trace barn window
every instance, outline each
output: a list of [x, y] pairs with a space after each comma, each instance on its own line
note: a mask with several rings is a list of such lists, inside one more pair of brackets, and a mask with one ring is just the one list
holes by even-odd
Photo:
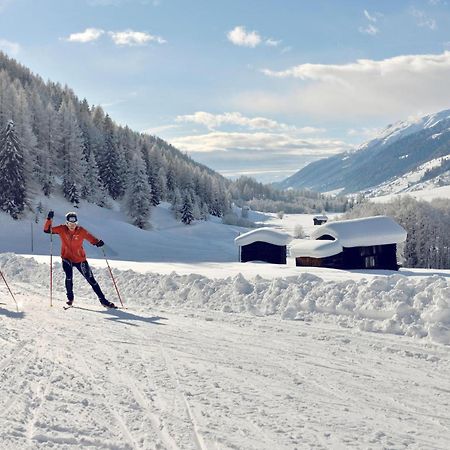
[[373, 256], [368, 256], [364, 258], [365, 266], [365, 268], [374, 268], [375, 266], [375, 257]]

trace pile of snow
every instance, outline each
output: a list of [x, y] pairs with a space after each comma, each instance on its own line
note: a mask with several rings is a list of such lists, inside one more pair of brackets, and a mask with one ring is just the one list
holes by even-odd
[[281, 246], [285, 246], [293, 239], [288, 233], [273, 229], [265, 228], [257, 228], [259, 229], [252, 230], [239, 236], [235, 240], [235, 244], [239, 246], [244, 246], [260, 241], [269, 243], [274, 245]]
[[[283, 278], [267, 279], [257, 276], [249, 280], [241, 274], [220, 279], [212, 279], [199, 274], [180, 275], [176, 274], [139, 273], [133, 270], [114, 270], [114, 275], [124, 297], [131, 307], [145, 309], [166, 307], [212, 310], [258, 316], [277, 315], [284, 319], [308, 321], [334, 321], [341, 326], [370, 332], [398, 334], [420, 338], [426, 337], [437, 343], [450, 345], [450, 287], [446, 276], [431, 276], [415, 279], [398, 274], [382, 277], [336, 280], [327, 281], [309, 272]], [[39, 289], [48, 288], [48, 266], [31, 259], [12, 254], [0, 254], [0, 268], [6, 275], [10, 283], [28, 283]], [[97, 268], [94, 274], [110, 299], [116, 298], [107, 269]], [[64, 300], [63, 286], [64, 282], [63, 273], [58, 262], [54, 271], [54, 284], [59, 290], [56, 294], [57, 299]], [[75, 293], [84, 297], [93, 296], [90, 286], [76, 273], [75, 278]], [[8, 293], [3, 288], [1, 297], [6, 301]]]
[[374, 216], [369, 217], [331, 222], [320, 226], [311, 234], [311, 239], [318, 239], [324, 235], [328, 235], [339, 241], [343, 247], [350, 247], [380, 245], [405, 242], [407, 235], [406, 231], [390, 217], [386, 216]]

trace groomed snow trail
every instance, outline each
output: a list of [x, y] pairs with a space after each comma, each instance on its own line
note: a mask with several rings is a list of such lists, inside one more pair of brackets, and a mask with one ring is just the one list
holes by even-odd
[[253, 449], [370, 448], [447, 449], [450, 441], [450, 347], [402, 336], [375, 334], [339, 327], [331, 322], [284, 321], [277, 317], [252, 317], [245, 315], [183, 309], [153, 310], [141, 306], [124, 310], [105, 310], [91, 298], [77, 298], [78, 308], [63, 311], [63, 293], [55, 292], [55, 306], [49, 309], [47, 290], [25, 283], [15, 283], [15, 292], [23, 302], [23, 313], [14, 313], [5, 288], [0, 287], [0, 311], [0, 380], [2, 388], [0, 399], [0, 449]]

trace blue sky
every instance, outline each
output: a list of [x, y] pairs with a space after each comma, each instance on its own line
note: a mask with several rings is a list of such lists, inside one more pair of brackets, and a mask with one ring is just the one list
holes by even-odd
[[0, 0], [0, 48], [44, 78], [66, 84], [92, 104], [101, 104], [113, 119], [136, 130], [158, 135], [189, 154], [195, 159], [226, 175], [250, 174], [262, 181], [281, 180], [316, 158], [332, 155], [363, 142], [390, 123], [450, 108], [450, 0], [327, 0], [38, 0]]

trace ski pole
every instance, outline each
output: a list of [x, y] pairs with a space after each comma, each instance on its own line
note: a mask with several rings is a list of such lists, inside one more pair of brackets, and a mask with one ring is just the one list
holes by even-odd
[[50, 307], [52, 307], [52, 293], [53, 281], [52, 270], [53, 266], [52, 261], [52, 251], [53, 247], [52, 230], [52, 225], [50, 225]]
[[3, 273], [0, 269], [0, 274], [7, 287], [7, 288], [13, 299], [16, 305], [16, 309], [18, 313], [19, 311], [19, 309], [18, 304], [5, 278]]
[[116, 283], [111, 269], [107, 257], [106, 259], [106, 254], [104, 249], [102, 248], [103, 255], [108, 267], [110, 275], [117, 293], [119, 299], [122, 307], [124, 307], [118, 288]]

